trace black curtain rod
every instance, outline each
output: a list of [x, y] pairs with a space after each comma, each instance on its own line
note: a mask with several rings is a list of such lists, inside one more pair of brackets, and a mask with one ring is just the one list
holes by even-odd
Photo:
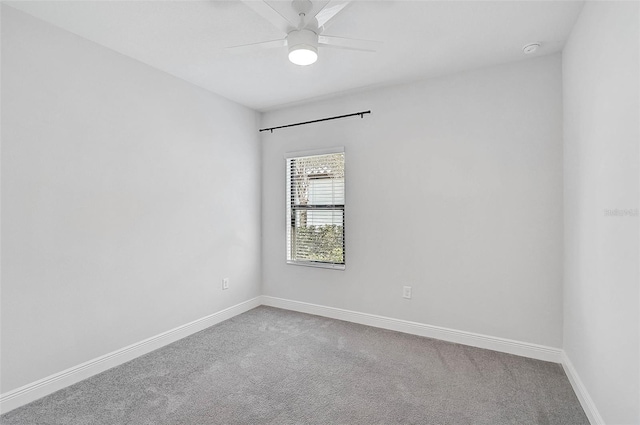
[[298, 123], [291, 124], [274, 127], [260, 129], [258, 132], [269, 131], [273, 134], [273, 130], [290, 127], [308, 124], [325, 121], [337, 119], [345, 118], [353, 116], [359, 116], [363, 118], [365, 114], [370, 114], [371, 112], [370, 110], [366, 111], [358, 112], [344, 115], [336, 116]]

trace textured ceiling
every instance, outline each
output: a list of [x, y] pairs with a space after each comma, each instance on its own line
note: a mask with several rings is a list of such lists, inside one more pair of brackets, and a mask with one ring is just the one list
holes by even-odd
[[[379, 51], [373, 53], [325, 48], [320, 50], [318, 63], [307, 67], [299, 67], [288, 62], [286, 48], [243, 54], [231, 54], [225, 47], [283, 38], [283, 34], [241, 1], [18, 1], [7, 4], [60, 27], [254, 109], [263, 111], [291, 103], [365, 87], [389, 85], [523, 59], [522, 46], [533, 41], [542, 42], [542, 48], [534, 55], [544, 55], [560, 51], [583, 5], [581, 1], [355, 1], [332, 20], [324, 34], [382, 41]], [[268, 1], [283, 14], [292, 14], [290, 1]], [[314, 0], [314, 9], [320, 9], [327, 1]]]

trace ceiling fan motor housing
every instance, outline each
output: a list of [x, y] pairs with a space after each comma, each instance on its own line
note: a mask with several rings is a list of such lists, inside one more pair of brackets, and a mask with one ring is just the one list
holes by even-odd
[[314, 32], [310, 30], [306, 29], [300, 30], [294, 30], [289, 33], [287, 37], [287, 44], [289, 48], [289, 52], [297, 49], [304, 48], [315, 51], [317, 54], [318, 39], [318, 35]]

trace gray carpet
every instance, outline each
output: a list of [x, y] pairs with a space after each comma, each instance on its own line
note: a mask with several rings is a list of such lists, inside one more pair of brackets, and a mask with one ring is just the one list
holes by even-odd
[[587, 419], [560, 365], [309, 315], [262, 306], [1, 416], [3, 425], [62, 424], [191, 424], [501, 424], [589, 424]]

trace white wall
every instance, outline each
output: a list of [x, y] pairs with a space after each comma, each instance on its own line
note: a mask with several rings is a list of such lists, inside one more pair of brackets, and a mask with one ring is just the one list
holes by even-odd
[[[556, 347], [562, 344], [562, 116], [561, 57], [554, 55], [401, 86], [372, 90], [265, 113], [262, 126], [278, 125], [371, 109], [369, 116], [289, 128], [263, 135], [263, 294], [273, 296]], [[317, 269], [285, 264], [285, 152], [345, 145], [346, 155], [346, 271]], [[401, 297], [403, 284], [413, 286], [413, 299], [406, 300]]]
[[639, 229], [637, 216], [605, 216], [606, 209], [639, 209], [638, 184], [640, 130], [639, 125], [639, 29], [640, 12], [637, 2], [587, 2], [572, 32], [563, 54], [564, 93], [565, 245], [564, 331], [564, 349], [605, 422], [609, 424], [640, 424], [639, 359]]
[[[257, 113], [13, 9], [2, 5], [2, 365], [2, 393], [259, 295], [260, 287], [260, 153]], [[231, 289], [221, 292], [221, 277], [231, 278]]]

